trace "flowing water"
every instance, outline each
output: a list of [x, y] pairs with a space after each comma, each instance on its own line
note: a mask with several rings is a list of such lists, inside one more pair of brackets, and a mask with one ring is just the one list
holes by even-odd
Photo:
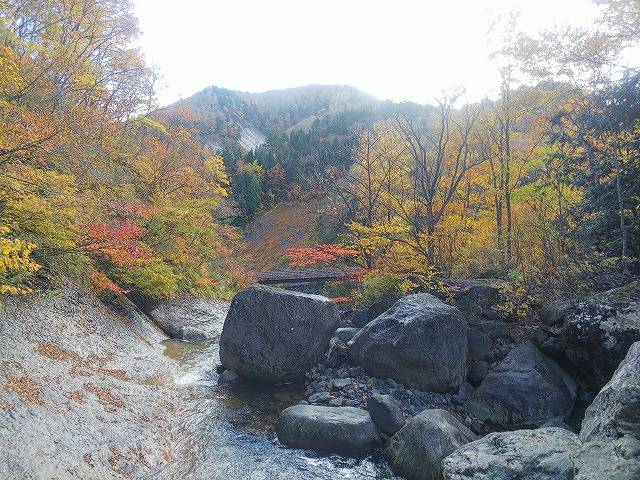
[[303, 385], [291, 385], [280, 387], [259, 387], [242, 382], [232, 385], [219, 384], [215, 366], [219, 363], [218, 340], [226, 310], [222, 310], [218, 319], [217, 339], [209, 344], [194, 344], [172, 340], [164, 341], [165, 355], [180, 362], [180, 370], [175, 373], [175, 383], [189, 395], [186, 409], [176, 413], [178, 428], [176, 432], [177, 452], [186, 452], [170, 467], [153, 478], [173, 479], [177, 478], [222, 480], [311, 479], [396, 479], [379, 452], [365, 458], [348, 458], [336, 455], [323, 455], [308, 451], [285, 448], [277, 443], [274, 427], [278, 412], [302, 399]]

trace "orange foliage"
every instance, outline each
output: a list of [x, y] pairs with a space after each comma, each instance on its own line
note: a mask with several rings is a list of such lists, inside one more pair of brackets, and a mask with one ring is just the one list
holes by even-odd
[[88, 235], [91, 240], [88, 247], [92, 252], [105, 254], [115, 265], [130, 266], [135, 264], [137, 260], [145, 259], [150, 256], [150, 251], [149, 247], [140, 241], [144, 233], [140, 226], [135, 222], [130, 220], [126, 220], [118, 226], [111, 226], [104, 222], [90, 224], [87, 228]]

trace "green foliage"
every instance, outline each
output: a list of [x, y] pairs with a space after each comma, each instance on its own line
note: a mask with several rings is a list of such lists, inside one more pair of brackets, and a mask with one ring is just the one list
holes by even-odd
[[405, 277], [401, 275], [387, 274], [381, 275], [372, 271], [364, 276], [359, 290], [354, 296], [354, 303], [360, 307], [368, 307], [377, 302], [382, 301], [394, 301], [400, 298], [402, 295], [407, 293]]

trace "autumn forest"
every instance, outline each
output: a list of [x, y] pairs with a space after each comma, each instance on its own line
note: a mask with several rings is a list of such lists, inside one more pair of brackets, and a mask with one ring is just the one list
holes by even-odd
[[[497, 278], [509, 279], [511, 303], [503, 307], [523, 316], [529, 303], [565, 292], [601, 290], [625, 283], [640, 273], [640, 70], [622, 66], [621, 56], [640, 42], [640, 5], [637, 1], [597, 0], [603, 16], [593, 29], [546, 31], [534, 38], [519, 31], [516, 17], [505, 15], [493, 29], [500, 41], [494, 55], [501, 79], [496, 97], [469, 104], [459, 89], [447, 89], [429, 105], [381, 101], [350, 87], [314, 86], [262, 94], [249, 94], [213, 87], [172, 105], [161, 107], [155, 97], [156, 74], [133, 45], [139, 31], [129, 0], [0, 0], [0, 216], [0, 295], [17, 295], [48, 287], [56, 277], [69, 276], [91, 284], [96, 290], [131, 291], [154, 297], [172, 297], [182, 294], [227, 299], [254, 277], [251, 265], [236, 253], [246, 226], [280, 203], [321, 200], [321, 215], [331, 219], [329, 227], [305, 245], [293, 245], [279, 263], [294, 268], [323, 265], [359, 268], [364, 289], [406, 289], [411, 280], [429, 282], [440, 277]], [[336, 298], [354, 293], [330, 284], [328, 294]]]

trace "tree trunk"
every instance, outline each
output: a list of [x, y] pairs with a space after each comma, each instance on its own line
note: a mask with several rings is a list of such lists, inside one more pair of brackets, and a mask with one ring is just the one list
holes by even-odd
[[628, 235], [624, 215], [624, 201], [621, 183], [621, 173], [622, 167], [620, 158], [616, 157], [615, 161], [616, 175], [616, 192], [619, 211], [619, 215], [621, 236], [621, 253], [620, 266], [622, 274], [629, 274], [629, 267], [627, 259], [627, 253]]

